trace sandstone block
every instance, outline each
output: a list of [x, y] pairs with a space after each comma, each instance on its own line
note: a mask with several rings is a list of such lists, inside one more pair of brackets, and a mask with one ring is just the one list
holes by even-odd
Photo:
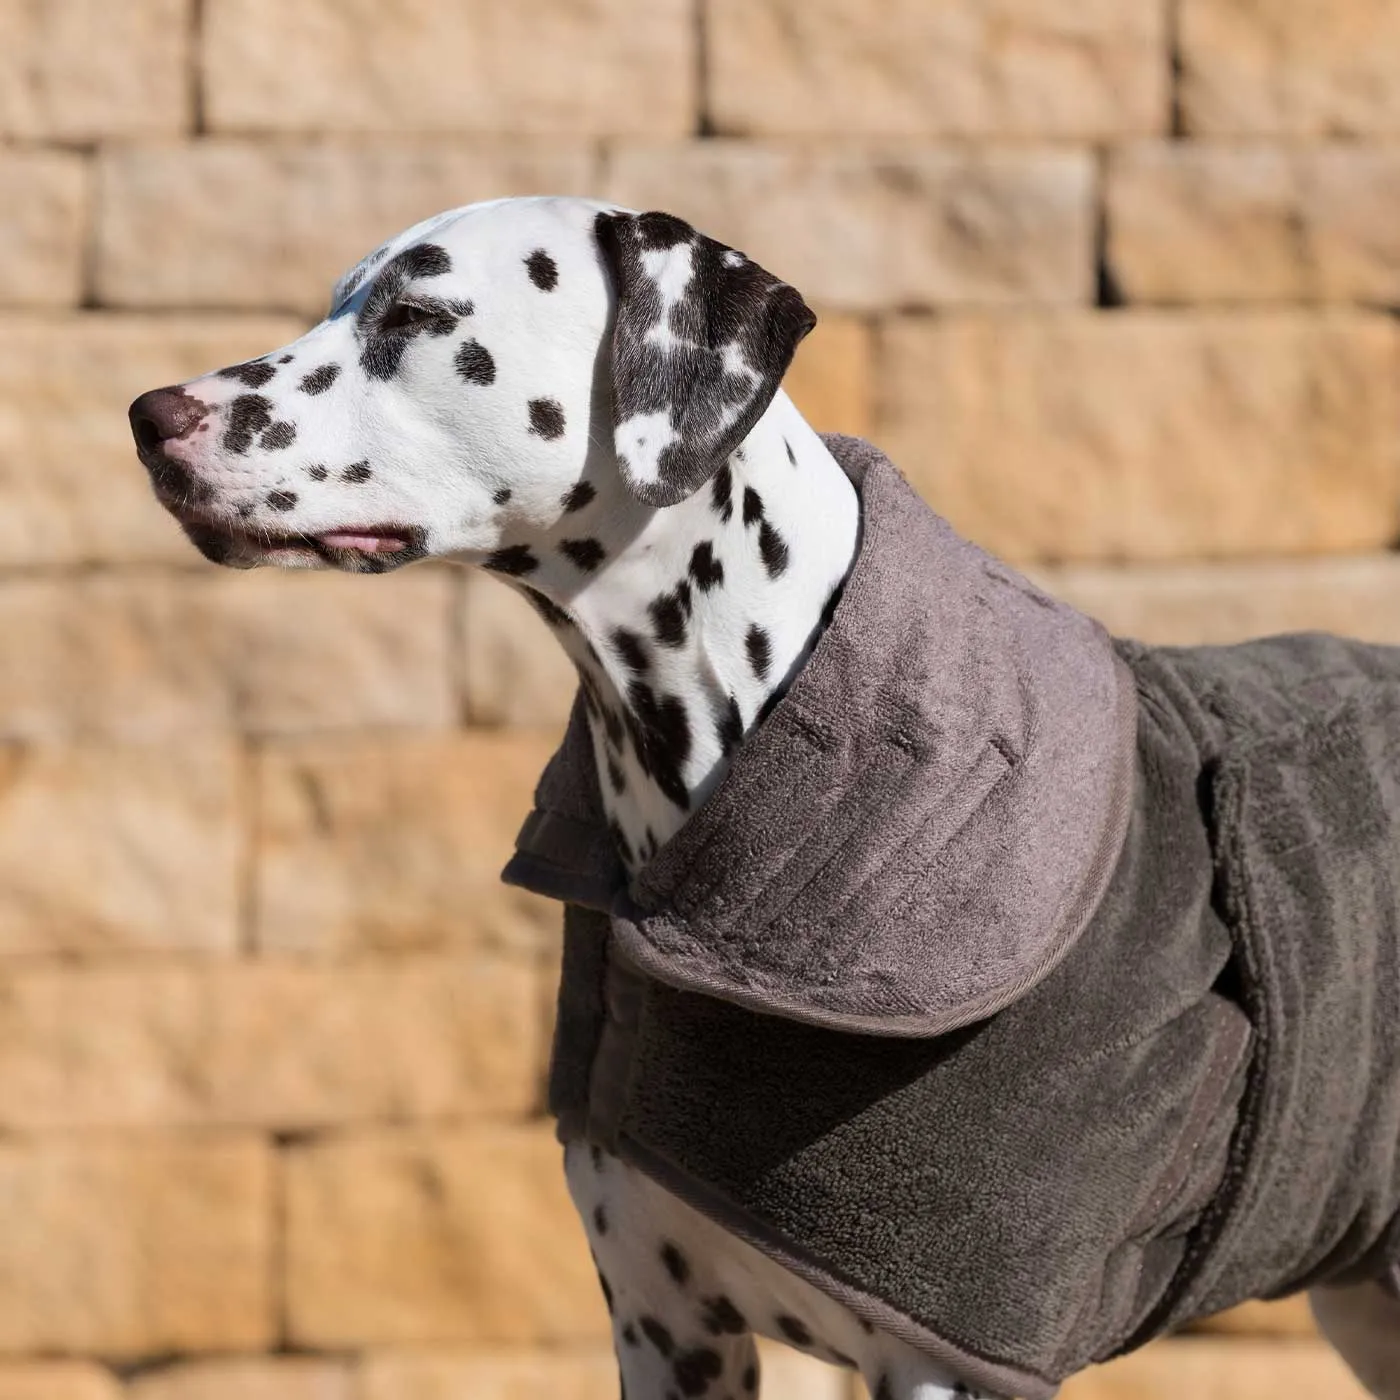
[[[192, 144], [145, 144], [105, 149], [99, 157], [100, 220], [94, 272], [99, 299], [106, 305], [153, 307], [291, 308], [315, 318], [325, 315], [334, 279], [387, 238], [427, 216], [477, 200], [515, 194], [597, 194], [596, 158], [583, 145], [508, 140], [474, 143], [368, 141], [268, 143], [210, 140]], [[259, 353], [283, 342], [271, 341], [259, 347]], [[381, 25], [368, 29], [378, 43]], [[290, 16], [301, 7], [277, 7]]]
[[[1077, 565], [1035, 571], [1043, 587], [1103, 622], [1111, 632], [1162, 645], [1224, 644], [1287, 631], [1322, 630], [1383, 644], [1400, 645], [1400, 556], [1391, 553], [1280, 561], [1249, 561], [1122, 568]], [[1280, 1316], [1288, 1310], [1285, 1304], [1267, 1310], [1261, 1306], [1241, 1317]]]
[[49, 740], [95, 735], [142, 741], [232, 729], [263, 733], [357, 726], [439, 727], [453, 724], [456, 708], [449, 675], [451, 579], [445, 572], [424, 567], [388, 578], [334, 574], [239, 573], [210, 569], [190, 574], [137, 572], [0, 584], [0, 626], [16, 661], [0, 671], [0, 737]]
[[895, 319], [881, 330], [878, 438], [935, 508], [963, 532], [995, 552], [1016, 560], [1164, 560], [1196, 557], [1315, 553], [1388, 547], [1400, 529], [1396, 444], [1397, 336], [1389, 319], [1364, 313], [1177, 314], [1149, 312], [1006, 318]]
[[1385, 0], [1182, 0], [1178, 22], [1182, 69], [1181, 94], [1183, 117], [1191, 134], [1263, 134], [1312, 137], [1400, 134], [1400, 82], [1396, 81], [1395, 55], [1400, 51], [1400, 6]]
[[800, 344], [783, 386], [812, 426], [820, 431], [866, 436], [871, 432], [873, 407], [873, 326], [867, 321], [854, 316], [822, 314], [814, 331]]
[[96, 0], [66, 0], [60, 4], [6, 0], [0, 7], [0, 137], [84, 141], [188, 129], [192, 113], [189, 41], [192, 8], [190, 0], [151, 0], [115, 5]]
[[1257, 1341], [1195, 1338], [1155, 1343], [1137, 1353], [1083, 1373], [1066, 1384], [1061, 1393], [1065, 1400], [1178, 1400], [1185, 1395], [1194, 1400], [1274, 1400], [1282, 1394], [1308, 1394], [1333, 1400], [1366, 1400], [1367, 1394], [1334, 1352], [1321, 1343], [1298, 1342], [1287, 1344]]
[[803, 136], [1111, 137], [1164, 130], [1166, 124], [1168, 79], [1164, 8], [1150, 0], [1102, 0], [1070, 6], [1051, 0], [953, 0], [935, 5], [905, 0], [874, 6], [853, 6], [840, 0], [711, 0], [708, 11], [710, 112], [718, 128], [727, 132]]
[[1250, 1302], [1195, 1324], [1192, 1331], [1258, 1337], [1315, 1337], [1317, 1329], [1305, 1294], [1299, 1294], [1277, 1302]]
[[0, 1125], [15, 1130], [121, 1127], [244, 1125], [291, 1131], [374, 1121], [527, 1114], [537, 1099], [543, 1023], [538, 973], [524, 961], [477, 954], [445, 959], [399, 959], [332, 966], [274, 961], [123, 965], [82, 968], [22, 968], [0, 978]]
[[550, 630], [518, 592], [482, 571], [468, 570], [461, 579], [460, 643], [462, 654], [462, 681], [469, 723], [491, 726], [504, 725], [561, 729], [569, 715], [577, 685], [577, 671]]
[[0, 751], [0, 955], [183, 949], [213, 952], [232, 951], [238, 939], [240, 832], [238, 757], [226, 743], [175, 745], [143, 750], [84, 745]]
[[866, 1393], [850, 1371], [832, 1366], [785, 1346], [760, 1339], [759, 1344], [761, 1383], [760, 1390], [764, 1400], [851, 1400]]
[[248, 131], [390, 131], [550, 135], [690, 132], [696, 120], [694, 24], [688, 0], [653, 0], [641, 5], [624, 0], [551, 1], [524, 6], [505, 0], [312, 0], [291, 7], [274, 0], [212, 0], [206, 11], [202, 55], [210, 129]]
[[183, 1362], [134, 1379], [125, 1392], [129, 1400], [361, 1400], [347, 1364], [318, 1358], [288, 1357], [233, 1357]]
[[549, 1126], [484, 1128], [435, 1134], [389, 1133], [338, 1138], [291, 1149], [285, 1154], [286, 1294], [289, 1335], [293, 1343], [316, 1347], [444, 1343], [495, 1344], [598, 1342], [609, 1336], [606, 1312], [585, 1240], [565, 1190], [560, 1150]]
[[859, 311], [942, 306], [1083, 303], [1092, 296], [1094, 168], [1086, 152], [1029, 148], [980, 149], [894, 144], [785, 146], [714, 140], [685, 145], [624, 143], [612, 154], [605, 195], [631, 207], [666, 209], [695, 223], [703, 232], [744, 250], [800, 290], [814, 305]]
[[470, 1351], [390, 1352], [368, 1355], [360, 1365], [358, 1400], [494, 1400], [616, 1400], [618, 1393], [618, 1368], [611, 1346], [569, 1351]]
[[256, 921], [259, 946], [276, 951], [331, 953], [367, 949], [395, 951], [469, 945], [493, 945], [530, 949], [558, 941], [559, 907], [499, 883], [499, 873], [510, 853], [536, 781], [557, 739], [551, 734], [475, 732], [428, 737], [360, 738], [268, 746], [259, 759]]
[[73, 305], [82, 295], [84, 245], [89, 211], [89, 165], [81, 155], [62, 151], [0, 149], [0, 207], [7, 212], [0, 226], [0, 305], [28, 307]]
[[1126, 147], [1111, 158], [1107, 191], [1111, 262], [1128, 300], [1172, 303], [1211, 301], [1359, 301], [1390, 305], [1400, 299], [1400, 230], [1393, 211], [1400, 188], [1400, 150], [1342, 144], [1299, 148], [1253, 145], [1178, 143]]
[[117, 1359], [188, 1349], [260, 1348], [271, 1341], [270, 1253], [272, 1213], [269, 1151], [248, 1137], [156, 1140], [91, 1140], [0, 1144], [0, 1198], [6, 1202], [6, 1227], [0, 1246], [0, 1352], [96, 1353]]
[[0, 558], [7, 567], [146, 561], [198, 564], [199, 557], [152, 495], [146, 473], [137, 460], [127, 420], [127, 405], [139, 393], [260, 354], [300, 334], [300, 324], [288, 318], [106, 316], [81, 313], [47, 317], [19, 314], [0, 317]]
[[120, 1400], [121, 1390], [115, 1378], [103, 1368], [83, 1362], [51, 1362], [38, 1361], [0, 1364], [0, 1400]]

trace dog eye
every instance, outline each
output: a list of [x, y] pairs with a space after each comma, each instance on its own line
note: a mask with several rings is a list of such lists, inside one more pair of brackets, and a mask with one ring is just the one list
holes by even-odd
[[435, 319], [435, 313], [427, 308], [409, 303], [395, 303], [384, 315], [380, 323], [380, 330], [389, 332], [413, 329]]

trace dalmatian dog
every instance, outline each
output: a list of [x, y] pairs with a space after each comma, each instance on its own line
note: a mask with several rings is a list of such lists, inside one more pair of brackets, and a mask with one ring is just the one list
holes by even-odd
[[[142, 395], [130, 408], [132, 432], [156, 494], [204, 556], [220, 564], [385, 572], [431, 556], [483, 568], [525, 596], [577, 667], [611, 831], [625, 864], [638, 869], [674, 834], [718, 782], [737, 748], [804, 663], [856, 554], [860, 509], [851, 483], [779, 386], [796, 345], [815, 320], [798, 294], [746, 258], [673, 217], [576, 199], [536, 198], [474, 204], [421, 222], [376, 250], [337, 283], [329, 316], [297, 341], [258, 359]], [[621, 1162], [587, 1146], [566, 1152], [567, 1179], [598, 1265], [627, 1400], [741, 1400], [758, 1392], [757, 1334], [860, 1371], [875, 1400], [933, 1400], [976, 1392], [901, 1341], [883, 1334]], [[1329, 1293], [1323, 1326], [1378, 1396], [1400, 1400], [1400, 1313], [1356, 1290]]]

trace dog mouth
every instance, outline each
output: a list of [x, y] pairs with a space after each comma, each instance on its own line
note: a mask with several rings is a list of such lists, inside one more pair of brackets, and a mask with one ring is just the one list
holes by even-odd
[[385, 524], [350, 527], [314, 533], [274, 531], [260, 528], [254, 529], [191, 512], [179, 512], [175, 515], [190, 541], [212, 562], [245, 568], [266, 564], [288, 567], [330, 567], [362, 572], [381, 572], [424, 557], [426, 551], [424, 528]]

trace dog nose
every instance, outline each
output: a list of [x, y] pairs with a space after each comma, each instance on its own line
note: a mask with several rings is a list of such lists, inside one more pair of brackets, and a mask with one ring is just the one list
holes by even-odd
[[164, 387], [143, 393], [129, 407], [129, 421], [138, 450], [144, 454], [155, 453], [165, 442], [185, 436], [208, 412], [208, 407], [178, 387]]

